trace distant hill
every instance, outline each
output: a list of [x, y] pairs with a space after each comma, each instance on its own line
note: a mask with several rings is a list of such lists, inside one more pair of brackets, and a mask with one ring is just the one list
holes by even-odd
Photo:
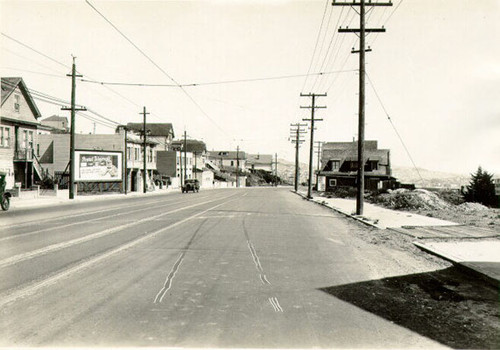
[[[414, 167], [392, 167], [393, 176], [402, 183], [407, 183], [414, 184], [418, 187], [445, 188], [459, 188], [470, 183], [470, 175], [452, 173], [435, 171], [421, 168], [418, 168], [418, 173]], [[278, 175], [283, 180], [293, 182], [295, 171], [295, 163], [284, 159], [278, 159]], [[308, 164], [304, 163], [300, 163], [300, 182], [307, 182], [308, 178]], [[423, 181], [419, 178], [422, 177]]]
[[[427, 170], [427, 169], [418, 168], [418, 173], [415, 168], [407, 167], [392, 167], [393, 176], [403, 183], [412, 183], [419, 187], [428, 187], [451, 188], [459, 188], [466, 185], [470, 182], [470, 176], [468, 175], [443, 172]], [[423, 181], [419, 178], [422, 177]]]
[[[295, 175], [295, 162], [291, 162], [287, 160], [283, 159], [278, 159], [278, 175], [283, 181], [287, 181], [291, 184], [293, 184]], [[304, 163], [299, 162], [300, 172], [300, 182], [307, 182], [308, 178], [308, 165]]]

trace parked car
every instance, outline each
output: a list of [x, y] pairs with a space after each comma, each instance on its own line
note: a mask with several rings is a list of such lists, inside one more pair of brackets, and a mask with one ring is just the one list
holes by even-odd
[[3, 172], [0, 172], [0, 205], [2, 209], [2, 210], [6, 211], [9, 209], [10, 205], [10, 199], [12, 195], [9, 189], [5, 188], [7, 187], [7, 173]]
[[189, 179], [185, 180], [184, 184], [182, 187], [182, 193], [191, 191], [195, 192], [199, 192], [199, 181], [196, 179]]

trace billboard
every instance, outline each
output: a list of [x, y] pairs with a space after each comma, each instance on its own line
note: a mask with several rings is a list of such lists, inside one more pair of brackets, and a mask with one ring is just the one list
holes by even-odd
[[115, 181], [122, 181], [122, 152], [88, 151], [75, 151], [75, 181], [100, 181], [104, 182]]

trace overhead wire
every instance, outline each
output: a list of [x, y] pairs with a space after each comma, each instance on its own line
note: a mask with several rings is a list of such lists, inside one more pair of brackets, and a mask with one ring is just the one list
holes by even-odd
[[135, 48], [152, 64], [158, 69], [167, 77], [179, 87], [188, 98], [206, 118], [210, 120], [220, 131], [228, 137], [231, 137], [225, 130], [216, 123], [193, 97], [188, 93], [184, 87], [180, 86], [180, 84], [161, 67], [153, 60], [142, 50], [130, 39], [122, 32], [102, 13], [94, 6], [90, 2], [89, 0], [84, 1], [96, 12], [109, 24], [125, 39]]
[[324, 20], [327, 10], [330, 0], [326, 0], [321, 22], [319, 30], [317, 36], [315, 45], [309, 66], [306, 77], [303, 84], [301, 91], [304, 91], [305, 86], [307, 82], [307, 79], [312, 67], [314, 60], [319, 41], [323, 26]]
[[[393, 10], [389, 15], [386, 20], [385, 20], [381, 26], [385, 26], [392, 17], [394, 14], [399, 8], [403, 2], [405, 0], [400, 0], [400, 1], [397, 6], [395, 6]], [[373, 40], [371, 44], [373, 45], [377, 39], [380, 33], [376, 33]]]
[[[335, 48], [337, 42], [338, 37], [337, 32], [337, 28], [343, 13], [343, 7], [342, 10], [340, 14], [336, 24], [333, 30], [333, 33], [329, 42], [329, 44], [323, 59], [319, 68], [319, 70], [321, 70], [325, 69], [325, 63], [330, 55], [330, 51], [332, 47], [333, 40], [335, 37], [335, 44], [334, 42], [332, 53]], [[315, 87], [318, 82], [319, 77], [317, 76], [315, 81], [311, 90], [314, 90]], [[333, 5], [332, 7], [332, 13], [333, 11]]]
[[[39, 101], [62, 107], [66, 107], [71, 104], [69, 101], [56, 97], [34, 89], [30, 88], [26, 88], [27, 92], [35, 99]], [[114, 128], [121, 123], [119, 123], [106, 117], [92, 109], [88, 108], [87, 109], [89, 112], [104, 120], [100, 124]], [[2, 83], [7, 86], [11, 88], [15, 88], [17, 86], [14, 84], [4, 80]], [[78, 108], [84, 107], [81, 105], [74, 105]], [[94, 121], [100, 121], [94, 118]]]
[[301, 74], [278, 76], [271, 77], [255, 78], [232, 80], [216, 81], [212, 82], [194, 83], [176, 85], [170, 84], [162, 84], [140, 83], [114, 82], [108, 82], [92, 80], [84, 79], [80, 78], [79, 81], [87, 83], [91, 83], [101, 85], [129, 86], [142, 87], [194, 87], [211, 85], [232, 84], [236, 83], [253, 82], [259, 81], [280, 80], [293, 78], [297, 78], [311, 76], [318, 76], [341, 73], [340, 71], [329, 71], [327, 72], [318, 72], [305, 74]]
[[385, 113], [387, 118], [404, 148], [418, 175], [420, 179], [422, 182], [424, 181], [406, 145], [397, 129], [395, 125], [380, 97], [368, 73], [366, 71], [366, 76], [382, 108]]
[[50, 60], [68, 69], [70, 69], [72, 68], [63, 63], [37, 50], [30, 46], [25, 44], [14, 38], [2, 32], [0, 34], [5, 37], [15, 42], [24, 47], [29, 49]]

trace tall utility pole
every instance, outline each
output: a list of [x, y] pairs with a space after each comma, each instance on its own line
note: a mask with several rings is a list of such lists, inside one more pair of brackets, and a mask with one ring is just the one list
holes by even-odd
[[315, 141], [316, 147], [315, 145], [317, 155], [317, 159], [316, 178], [316, 189], [319, 190], [319, 178], [320, 164], [320, 160], [323, 142], [324, 141]]
[[358, 139], [358, 158], [357, 181], [357, 190], [356, 215], [363, 215], [364, 193], [364, 151], [365, 117], [365, 52], [372, 50], [365, 48], [365, 38], [367, 33], [380, 32], [385, 32], [385, 28], [366, 28], [365, 15], [366, 13], [365, 6], [392, 6], [392, 2], [373, 2], [369, 1], [366, 5], [365, 0], [349, 2], [337, 2], [333, 0], [332, 6], [348, 6], [352, 7], [359, 6], [360, 28], [353, 29], [349, 28], [339, 28], [338, 33], [356, 33], [360, 39], [360, 45], [359, 50], [352, 50], [351, 53], [359, 53], [359, 94]]
[[127, 167], [128, 159], [127, 140], [128, 129], [125, 125], [124, 128], [124, 137], [125, 141], [124, 154], [124, 194], [127, 195], [128, 179]]
[[306, 133], [306, 130], [302, 128], [308, 125], [306, 124], [295, 123], [297, 124], [291, 124], [290, 133], [291, 131], [290, 139], [292, 143], [295, 143], [295, 174], [294, 189], [296, 193], [298, 190], [298, 184], [300, 181], [299, 157], [299, 148], [301, 143], [306, 141], [302, 139], [302, 135]]
[[194, 178], [197, 179], [198, 179], [197, 172], [197, 151], [195, 151], [193, 152], [194, 160]]
[[239, 187], [239, 145], [237, 146], [236, 157], [236, 187]]
[[300, 97], [312, 97], [312, 102], [311, 106], [302, 106], [299, 108], [304, 108], [311, 109], [311, 119], [303, 119], [303, 121], [310, 121], [311, 123], [310, 149], [309, 162], [308, 190], [307, 198], [310, 199], [312, 198], [312, 183], [313, 161], [314, 139], [314, 133], [315, 127], [314, 125], [315, 121], [321, 121], [324, 119], [315, 119], [314, 113], [315, 114], [315, 109], [326, 108], [326, 106], [316, 106], [315, 102], [316, 97], [326, 97], [328, 94], [302, 94], [301, 92]]
[[147, 193], [147, 166], [146, 149], [147, 145], [146, 140], [147, 135], [146, 124], [146, 115], [151, 113], [146, 113], [146, 108], [145, 105], [143, 108], [143, 112], [139, 114], [143, 114], [143, 159], [144, 157], [143, 164], [144, 171], [143, 182], [143, 193]]
[[275, 168], [275, 174], [274, 178], [275, 182], [275, 187], [279, 186], [278, 185], [278, 157], [276, 152], [275, 154], [275, 165], [274, 170]]
[[75, 179], [75, 111], [86, 111], [86, 107], [78, 108], [75, 107], [76, 85], [76, 77], [82, 77], [82, 75], [76, 75], [76, 65], [75, 63], [76, 57], [73, 57], [72, 73], [66, 75], [72, 77], [71, 108], [66, 107], [60, 108], [63, 110], [71, 110], [71, 121], [70, 148], [70, 172], [69, 195], [69, 199], [74, 199], [74, 195], [75, 187], [74, 189]]
[[184, 134], [184, 182], [187, 178], [187, 133], [185, 129]]

